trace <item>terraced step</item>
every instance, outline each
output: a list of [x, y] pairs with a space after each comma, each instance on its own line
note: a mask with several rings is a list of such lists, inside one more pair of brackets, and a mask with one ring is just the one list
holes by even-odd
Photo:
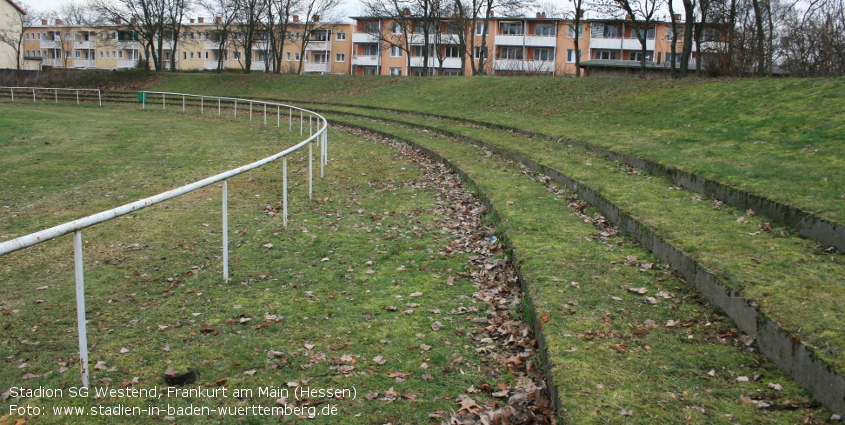
[[[607, 199], [618, 201], [619, 209], [611, 209], [614, 213], [627, 215], [626, 211], [633, 210], [639, 214], [647, 213], [656, 208], [668, 217], [657, 217], [649, 220], [648, 225], [657, 227], [658, 231], [653, 236], [672, 236], [676, 238], [671, 240], [686, 243], [680, 236], [685, 236], [684, 232], [691, 233], [698, 238], [693, 240], [696, 244], [692, 245], [703, 251], [712, 243], [711, 239], [732, 228], [726, 226], [734, 226], [732, 232], [722, 235], [722, 239], [729, 241], [733, 240], [743, 246], [753, 248], [752, 254], [764, 253], [767, 248], [771, 251], [769, 242], [778, 246], [774, 251], [787, 250], [787, 258], [793, 255], [809, 255], [801, 244], [801, 240], [794, 237], [771, 239], [767, 238], [761, 245], [767, 245], [761, 249], [759, 241], [763, 240], [760, 236], [763, 232], [747, 237], [748, 241], [737, 239], [742, 232], [746, 234], [756, 232], [744, 232], [743, 226], [748, 226], [736, 222], [736, 216], [739, 212], [723, 206], [718, 210], [713, 209], [712, 203], [690, 197], [688, 192], [681, 190], [671, 190], [668, 184], [660, 183], [660, 179], [644, 176], [633, 170], [624, 169], [620, 165], [605, 161], [587, 152], [583, 153], [592, 163], [580, 163], [585, 159], [575, 154], [576, 148], [568, 148], [567, 155], [557, 155], [553, 152], [548, 152], [548, 146], [533, 146], [530, 139], [522, 137], [520, 141], [520, 148], [534, 152], [534, 157], [552, 158], [569, 161], [567, 171], [576, 171], [581, 173], [579, 177], [586, 180], [604, 178], [603, 185], [599, 185]], [[428, 142], [440, 153], [451, 159], [457, 154], [460, 149], [466, 149], [463, 144], [457, 144], [452, 141], [445, 142], [426, 132], [408, 127], [399, 126], [395, 123], [387, 123], [361, 118], [347, 118], [333, 117], [334, 121], [352, 121], [358, 124], [396, 133], [398, 128], [408, 137], [412, 137], [416, 141], [429, 138], [438, 142]], [[728, 251], [724, 258], [713, 255], [718, 253], [700, 252], [696, 251], [695, 256], [696, 261], [709, 261], [714, 258], [723, 260], [726, 264], [722, 264], [723, 268], [727, 267], [729, 272], [731, 264], [727, 259], [736, 251]], [[536, 223], [534, 227], [528, 227], [527, 237], [539, 237], [538, 229], [547, 230], [542, 233], [543, 238], [547, 238], [549, 233], [556, 234], [550, 227], [558, 218], [548, 223]], [[688, 228], [683, 232], [679, 233], [675, 232], [663, 233], [672, 230], [675, 219], [681, 219], [680, 223], [699, 222], [706, 222], [698, 227], [698, 231]], [[551, 250], [564, 255], [565, 251], [572, 249], [570, 244], [560, 243], [541, 244], [547, 250]], [[731, 274], [725, 274], [725, 270], [717, 271], [734, 279], [731, 283], [750, 286], [757, 283], [747, 279], [742, 281], [743, 273]], [[618, 268], [610, 264], [612, 260], [620, 260], [620, 258], [611, 258], [605, 257], [598, 263], [605, 267]], [[641, 191], [643, 186], [647, 186], [646, 195], [636, 196], [633, 194]], [[520, 252], [517, 257], [524, 262], [532, 260]], [[494, 185], [486, 186], [485, 191], [490, 190], [494, 192], [498, 189]], [[699, 273], [706, 273], [707, 269], [702, 267], [693, 271]], [[489, 136], [501, 142], [503, 137], [500, 133], [497, 137]], [[545, 314], [558, 313], [553, 309], [547, 309]], [[838, 314], [836, 306], [829, 306], [834, 312]], [[833, 269], [841, 273], [841, 269], [834, 265]], [[542, 315], [543, 308], [539, 308], [537, 314]], [[625, 282], [624, 278], [619, 281], [614, 282], [618, 287], [619, 282]], [[549, 278], [548, 274], [539, 280], [542, 281]], [[608, 297], [612, 296], [621, 297], [607, 293], [603, 294]], [[546, 282], [536, 285], [544, 288]], [[711, 230], [708, 226], [715, 226], [716, 231]], [[636, 326], [637, 321], [631, 321], [632, 326]], [[691, 213], [695, 213], [691, 217], [683, 218]], [[764, 300], [769, 308], [773, 305]], [[544, 215], [535, 211], [533, 215]], [[573, 164], [582, 164], [578, 167], [573, 167]], [[514, 243], [518, 250], [521, 245]], [[682, 217], [677, 217], [674, 213], [679, 213]], [[509, 185], [508, 183], [500, 182], [499, 184]], [[556, 209], [551, 206], [547, 206], [551, 210]], [[572, 282], [581, 282], [572, 278]], [[544, 294], [544, 301], [549, 294]], [[608, 208], [612, 205], [608, 204], [604, 208]], [[571, 261], [565, 257], [563, 261]], [[780, 270], [780, 274], [784, 274], [784, 270]], [[559, 383], [559, 379], [555, 379], [555, 383]], [[478, 129], [471, 129], [475, 131], [483, 131]], [[649, 191], [660, 189], [653, 193]], [[743, 363], [728, 363], [734, 365]], [[551, 284], [559, 288], [558, 284]], [[814, 266], [823, 266], [821, 263]], [[601, 183], [594, 180], [593, 183]], [[625, 193], [628, 197], [622, 197]], [[737, 248], [731, 245], [731, 249]], [[835, 329], [836, 323], [832, 323]], [[561, 332], [572, 332], [565, 330]], [[483, 182], [478, 184], [483, 186]], [[568, 404], [564, 400], [564, 405]], [[569, 301], [560, 301], [566, 303]], [[751, 221], [755, 219], [747, 219]]]

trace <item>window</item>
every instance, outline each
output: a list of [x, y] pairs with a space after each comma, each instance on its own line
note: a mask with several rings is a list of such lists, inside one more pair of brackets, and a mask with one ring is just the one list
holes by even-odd
[[377, 75], [377, 68], [373, 67], [367, 67], [363, 68], [363, 75]]
[[[677, 37], [678, 35], [677, 41], [682, 41], [683, 38], [684, 28], [683, 26], [677, 26], [678, 32]], [[674, 32], [671, 26], [670, 25], [667, 29], [667, 40], [672, 40]]]
[[421, 34], [425, 34], [427, 29], [427, 34], [434, 34], [439, 32], [435, 23], [430, 22], [427, 24], [422, 22], [418, 22], [416, 28], [416, 33]]
[[477, 23], [476, 26], [476, 35], [488, 35], [489, 33], [489, 27], [486, 23], [482, 22], [483, 23]]
[[103, 58], [103, 51], [100, 51], [100, 58]]
[[347, 40], [346, 39], [346, 33], [342, 31], [336, 33], [336, 40], [341, 41]]
[[500, 59], [523, 59], [522, 52], [522, 47], [502, 47], [501, 50]]
[[401, 68], [397, 67], [392, 67], [388, 70], [390, 71], [390, 75], [395, 76], [401, 76]]
[[550, 48], [534, 48], [534, 58], [532, 58], [536, 61], [554, 61], [554, 50]]
[[311, 34], [312, 35], [311, 40], [314, 41], [327, 41], [330, 34], [326, 31], [316, 31]]
[[[642, 61], [643, 56], [642, 52], [630, 52], [629, 56], [629, 60], [638, 62]], [[646, 61], [651, 61], [651, 55], [652, 54], [648, 53], [644, 56]]]
[[286, 61], [291, 61], [291, 52], [286, 52]]
[[345, 53], [336, 53], [335, 60], [335, 62], [345, 62]]
[[448, 71], [444, 71], [444, 76], [460, 76], [460, 71], [450, 71], [446, 70]]
[[[482, 54], [482, 49], [480, 46], [476, 46], [474, 49], [473, 55], [474, 59], [480, 59]], [[483, 57], [486, 59], [488, 56], [488, 48], [484, 46], [483, 51]]]
[[[576, 36], [576, 30], [575, 25], [571, 24], [569, 25], [568, 26], [568, 37], [571, 38], [575, 38]], [[577, 32], [577, 37], [580, 38], [583, 36], [583, 25], [580, 25]]]
[[654, 39], [654, 28], [653, 27], [648, 29], [646, 32], [644, 29], [640, 28], [632, 28], [631, 33], [631, 38], [634, 39], [639, 39], [640, 36], [644, 35], [649, 39]]
[[194, 57], [194, 52], [190, 52], [190, 58], [193, 59]]
[[390, 56], [393, 57], [402, 57], [402, 50], [400, 46], [391, 46], [390, 52]]
[[535, 29], [535, 35], [540, 36], [556, 36], [556, 24], [536, 24]]
[[619, 28], [615, 26], [609, 26], [601, 24], [593, 24], [591, 31], [591, 38], [619, 38]]
[[234, 53], [233, 51], [233, 56], [234, 60], [239, 61], [241, 58], [241, 52], [237, 51], [235, 51]]
[[366, 56], [379, 56], [379, 49], [377, 44], [366, 44], [364, 45], [363, 46], [363, 55]]
[[712, 41], [718, 41], [720, 37], [719, 32], [717, 28], [703, 28], [701, 34], [701, 41], [707, 42]]
[[296, 61], [300, 61], [300, 53], [298, 52], [296, 52], [294, 56], [294, 60]]
[[121, 59], [123, 58], [123, 53], [122, 51], [118, 51], [118, 58]]
[[[78, 58], [76, 59], [80, 58], [80, 51], [75, 51], [75, 58]], [[70, 53], [69, 50], [68, 53]]]
[[[424, 46], [421, 46], [417, 45], [412, 47], [412, 56], [415, 57], [421, 57], [425, 55], [425, 51]], [[435, 56], [434, 51], [434, 45], [429, 45], [429, 48], [428, 53], [426, 56], [430, 57], [434, 57]]]
[[296, 32], [295, 35], [295, 40], [299, 40], [300, 38], [300, 32]]
[[460, 34], [461, 32], [461, 25], [455, 22], [449, 21], [451, 22], [447, 22], [446, 27], [446, 34], [453, 35]]
[[403, 32], [401, 23], [397, 22], [392, 22], [391, 27], [391, 32], [394, 34], [402, 34]]
[[366, 33], [373, 34], [377, 34], [380, 32], [379, 29], [379, 22], [371, 21], [369, 22], [365, 22], [364, 25], [364, 32]]
[[446, 46], [445, 51], [445, 57], [450, 58], [456, 58], [460, 57], [460, 50], [457, 46], [453, 46], [449, 45], [451, 46]]
[[170, 52], [166, 52], [165, 55], [165, 59], [166, 61], [170, 61], [171, 59], [171, 54]]
[[201, 59], [202, 57], [201, 52], [197, 51], [199, 52], [196, 52], [196, 55], [197, 59]]
[[[576, 62], [575, 50], [573, 49], [568, 49], [567, 52], [567, 62], [572, 63]], [[578, 56], [582, 55], [581, 54], [581, 50], [579, 48], [578, 52]]]
[[209, 59], [209, 52], [207, 51], [205, 51], [205, 59]]
[[502, 25], [502, 30], [501, 35], [523, 35], [522, 27], [522, 23], [516, 22], [503, 22]]
[[618, 52], [616, 51], [603, 51], [599, 50], [594, 52], [594, 59], [598, 59], [613, 60], [619, 59]]
[[326, 53], [313, 53], [312, 56], [314, 62], [317, 63], [323, 64], [328, 63], [328, 54]]
[[187, 59], [187, 52], [183, 52], [183, 59]]

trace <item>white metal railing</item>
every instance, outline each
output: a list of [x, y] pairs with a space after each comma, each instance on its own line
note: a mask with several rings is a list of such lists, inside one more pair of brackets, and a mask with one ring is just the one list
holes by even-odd
[[[89, 387], [87, 329], [85, 311], [83, 260], [83, 250], [81, 230], [194, 191], [218, 182], [222, 182], [222, 260], [224, 281], [229, 282], [228, 263], [228, 179], [280, 159], [283, 164], [283, 225], [287, 227], [288, 208], [287, 203], [287, 156], [308, 145], [309, 182], [308, 186], [309, 200], [313, 193], [313, 143], [320, 143], [320, 177], [324, 177], [324, 169], [328, 161], [327, 121], [323, 116], [312, 111], [285, 104], [245, 99], [177, 93], [141, 91], [138, 96], [145, 110], [148, 95], [161, 96], [163, 111], [167, 105], [167, 97], [182, 100], [182, 110], [186, 111], [186, 99], [199, 100], [201, 113], [205, 113], [207, 101], [211, 101], [212, 110], [216, 100], [218, 115], [222, 115], [223, 105], [231, 103], [236, 118], [238, 111], [238, 103], [249, 105], [249, 117], [252, 122], [255, 106], [262, 108], [264, 124], [267, 124], [268, 106], [277, 108], [277, 127], [281, 127], [281, 109], [288, 108], [289, 131], [293, 131], [294, 110], [299, 111], [300, 135], [304, 135], [305, 113], [309, 123], [309, 138], [276, 154], [254, 162], [172, 190], [40, 231], [0, 243], [0, 256], [72, 233], [74, 244], [74, 268], [75, 272], [80, 369], [83, 386]], [[36, 90], [55, 90], [56, 98], [59, 90], [73, 90], [80, 91], [85, 89], [51, 89], [15, 87], [9, 88], [12, 95], [15, 89], [32, 90], [34, 100]]]
[[8, 90], [12, 101], [15, 101], [15, 90], [17, 90], [21, 93], [25, 93], [25, 97], [29, 97], [30, 92], [33, 102], [36, 102], [36, 93], [40, 91], [46, 94], [52, 93], [54, 96], [55, 102], [58, 103], [58, 96], [59, 92], [71, 92], [76, 94], [76, 103], [80, 105], [80, 98], [79, 96], [80, 92], [96, 92], [98, 97], [98, 102], [101, 107], [102, 105], [102, 95], [100, 89], [82, 89], [60, 88], [36, 87], [0, 87], [0, 90]]

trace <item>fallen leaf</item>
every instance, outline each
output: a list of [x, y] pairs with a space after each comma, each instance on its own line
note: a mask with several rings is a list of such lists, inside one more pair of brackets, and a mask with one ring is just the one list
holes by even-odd
[[459, 412], [465, 410], [471, 413], [476, 413], [471, 409], [476, 408], [480, 410], [481, 408], [477, 403], [466, 394], [459, 395], [456, 400], [456, 403], [462, 407], [457, 411]]
[[263, 245], [264, 247], [269, 249], [273, 248], [274, 245], [272, 243], [268, 243]]
[[627, 289], [631, 292], [636, 293], [643, 295], [647, 293], [648, 292], [647, 288], [643, 287], [633, 288], [635, 287], [629, 287], [629, 289]]
[[242, 373], [245, 375], [249, 375], [250, 376], [254, 375], [257, 371], [254, 369], [250, 370], [248, 370]]
[[436, 321], [435, 322], [431, 324], [431, 328], [433, 331], [437, 331], [441, 329], [443, 326], [442, 322]]
[[107, 369], [106, 362], [104, 361], [98, 361], [94, 367], [92, 368], [95, 370], [105, 370]]

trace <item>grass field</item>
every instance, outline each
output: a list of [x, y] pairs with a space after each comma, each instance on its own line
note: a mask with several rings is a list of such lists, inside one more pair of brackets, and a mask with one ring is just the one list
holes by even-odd
[[[69, 236], [0, 258], [0, 282], [2, 289], [0, 325], [0, 385], [8, 398], [10, 386], [63, 389], [63, 397], [11, 398], [2, 404], [36, 407], [82, 407], [87, 411], [122, 404], [130, 408], [154, 405], [181, 408], [278, 406], [286, 394], [290, 406], [317, 409], [334, 406], [338, 415], [318, 418], [315, 423], [349, 423], [428, 422], [429, 413], [457, 411], [456, 397], [465, 393], [484, 408], [497, 400], [478, 388], [519, 388], [523, 374], [494, 358], [503, 352], [478, 349], [483, 333], [471, 316], [490, 310], [474, 295], [478, 291], [469, 280], [468, 257], [461, 249], [442, 251], [457, 237], [443, 229], [453, 219], [430, 177], [390, 147], [336, 130], [331, 134], [332, 156], [326, 179], [315, 183], [315, 202], [307, 202], [306, 158], [297, 154], [291, 162], [291, 224], [284, 229], [279, 213], [282, 179], [278, 162], [229, 182], [232, 283], [222, 283], [220, 260], [220, 189], [216, 185], [166, 203], [84, 230], [87, 311], [92, 380], [95, 387], [130, 388], [164, 387], [164, 371], [196, 369], [202, 389], [229, 389], [228, 397], [152, 398], [103, 397], [71, 398], [70, 387], [79, 386], [71, 243]], [[298, 140], [299, 135], [256, 124], [115, 106], [104, 107], [0, 105], [2, 212], [3, 239], [111, 207], [274, 153]], [[114, 417], [43, 415], [26, 417], [28, 423], [115, 423]], [[355, 390], [355, 396], [294, 401], [295, 388]], [[227, 418], [197, 417], [202, 422], [278, 422], [280, 418], [242, 414]], [[164, 410], [139, 422], [158, 423], [168, 414]], [[5, 412], [0, 422], [13, 423], [22, 417]], [[232, 394], [235, 389], [252, 389], [253, 396]], [[505, 309], [521, 315], [518, 303]], [[296, 422], [296, 415], [282, 418], [285, 423]], [[258, 394], [260, 387], [271, 388], [270, 394]], [[120, 422], [138, 422], [138, 418], [121, 418]], [[176, 413], [178, 422], [192, 418]]]
[[[841, 256], [766, 223], [766, 218], [739, 211], [578, 148], [456, 122], [350, 107], [329, 107], [330, 121], [350, 123], [403, 136], [438, 152], [460, 165], [491, 199], [499, 214], [497, 232], [511, 243], [547, 341], [553, 379], [565, 408], [559, 415], [572, 423], [791, 423], [823, 421], [829, 416], [808, 394], [745, 344], [735, 325], [629, 239], [600, 226], [594, 210], [552, 186], [543, 184], [544, 178], [463, 143], [401, 124], [423, 125], [478, 139], [526, 155], [545, 166], [560, 170], [595, 189], [701, 263], [817, 350], [816, 354], [837, 370], [845, 368], [840, 279], [845, 276]], [[841, 80], [640, 82], [627, 80], [511, 79], [424, 79], [187, 75], [168, 75], [149, 89], [280, 99], [294, 99], [395, 108], [493, 122], [570, 138], [678, 166], [741, 189], [747, 190], [839, 220], [841, 182], [841, 126]], [[267, 260], [251, 260], [267, 252], [243, 241], [242, 270], [250, 270], [247, 286], [277, 278]], [[353, 178], [356, 168], [348, 178], [381, 194], [396, 192], [397, 198], [383, 214], [401, 208], [408, 196], [397, 190], [396, 177], [383, 177], [392, 183], [366, 181], [368, 177]], [[18, 207], [3, 220], [12, 220], [10, 228], [38, 228], [55, 219], [50, 211], [21, 213]], [[360, 245], [344, 239], [338, 244], [327, 243], [319, 255], [331, 259], [324, 265], [309, 258], [297, 265], [310, 271], [299, 275], [294, 262], [287, 269], [297, 282], [317, 266], [330, 267], [332, 256], [326, 253]], [[405, 252], [388, 248], [398, 229], [394, 228], [378, 241], [382, 261], [394, 261]], [[181, 140], [198, 131], [219, 132], [211, 119], [191, 117]], [[424, 405], [423, 412], [454, 408], [454, 397], [469, 386], [466, 381], [444, 389], [452, 403]], [[177, 149], [145, 167], [154, 181], [172, 157], [186, 160]], [[39, 169], [13, 157], [7, 165], [22, 180]], [[218, 259], [213, 243], [202, 264], [183, 273], [209, 273]], [[209, 239], [184, 238], [172, 248], [193, 252]], [[104, 179], [120, 180], [106, 175], [89, 189], [116, 196]], [[367, 405], [359, 421], [390, 419]], [[9, 143], [19, 156], [31, 161], [31, 147]], [[376, 162], [366, 175], [384, 174], [385, 162]], [[244, 183], [255, 190], [280, 184], [258, 181]], [[259, 125], [246, 134], [251, 139], [268, 135]], [[65, 199], [79, 192], [77, 182], [62, 190]], [[405, 264], [431, 263], [423, 256], [404, 258]], [[28, 135], [12, 124], [13, 139], [27, 140]], [[92, 152], [96, 161], [103, 161], [115, 151]], [[653, 297], [654, 303], [640, 300], [636, 287]], [[337, 317], [350, 306], [343, 306], [327, 317]], [[215, 218], [190, 218], [213, 225]], [[347, 113], [365, 114], [371, 118], [350, 118]], [[333, 276], [350, 278], [340, 267]], [[441, 266], [455, 271], [461, 262]], [[176, 294], [171, 281], [164, 294]], [[262, 232], [283, 234], [276, 226]], [[236, 320], [243, 316], [230, 313], [225, 319]], [[179, 271], [159, 279], [176, 279]], [[425, 421], [415, 406], [408, 409]], [[151, 148], [137, 152], [146, 158]], [[348, 190], [330, 185], [324, 190]], [[239, 370], [221, 369], [230, 376]]]
[[449, 79], [295, 76], [175, 74], [162, 79], [150, 88], [181, 92], [206, 93], [342, 103], [402, 109], [492, 122], [582, 141], [677, 166], [704, 176], [820, 215], [840, 223], [845, 223], [845, 159], [841, 148], [845, 131], [845, 80], [833, 79], [636, 81], [628, 79], [470, 78]]

